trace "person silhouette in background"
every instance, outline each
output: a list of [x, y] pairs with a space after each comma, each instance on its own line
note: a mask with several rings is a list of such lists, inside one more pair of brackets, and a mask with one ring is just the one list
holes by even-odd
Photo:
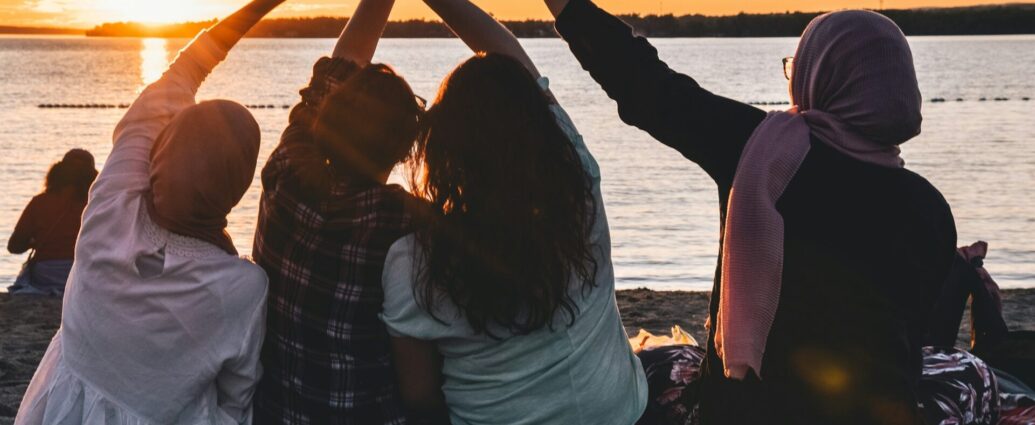
[[931, 312], [956, 256], [956, 229], [950, 207], [937, 189], [921, 176], [905, 168], [898, 147], [920, 134], [922, 101], [909, 44], [894, 21], [870, 11], [843, 11], [822, 15], [811, 22], [801, 38], [796, 57], [784, 60], [794, 109], [770, 113], [708, 91], [690, 77], [671, 69], [646, 39], [589, 0], [546, 0], [559, 32], [581, 64], [617, 104], [620, 117], [699, 165], [714, 181], [719, 196], [721, 236], [700, 394], [701, 420], [708, 424], [857, 424], [916, 425], [924, 423], [916, 394], [922, 371], [922, 344]]
[[82, 212], [86, 205], [88, 192], [98, 174], [93, 155], [83, 149], [74, 149], [67, 152], [61, 161], [53, 165], [47, 173], [44, 192], [34, 197], [24, 210], [9, 240], [8, 249], [11, 254], [21, 254], [32, 250], [15, 282], [8, 290], [12, 295], [62, 295], [74, 260], [74, 250], [81, 223]]
[[253, 182], [261, 138], [260, 127], [245, 106], [224, 99], [196, 103], [195, 95], [204, 80], [248, 31], [284, 0], [255, 0], [192, 40], [158, 81], [146, 87], [115, 128], [112, 151], [90, 194], [64, 299], [62, 321], [22, 400], [15, 425], [87, 424], [251, 424], [252, 397], [261, 372], [259, 357], [265, 326], [267, 277], [261, 268], [240, 257], [227, 231], [227, 216]]

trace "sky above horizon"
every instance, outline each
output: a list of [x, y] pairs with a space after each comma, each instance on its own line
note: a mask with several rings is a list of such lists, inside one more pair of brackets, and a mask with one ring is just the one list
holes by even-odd
[[[212, 19], [230, 13], [248, 0], [0, 0], [0, 25], [22, 26], [89, 27], [105, 22], [136, 21], [162, 23]], [[741, 12], [756, 13], [795, 11], [817, 11], [847, 8], [880, 8], [880, 0], [798, 0], [596, 0], [597, 4], [614, 13], [665, 14], [686, 14], [727, 15]], [[288, 0], [272, 17], [326, 16], [350, 16], [358, 0]], [[550, 17], [542, 0], [473, 0], [478, 4], [501, 19], [544, 19]], [[988, 0], [885, 0], [884, 8], [947, 7], [994, 3]], [[398, 0], [391, 19], [435, 19], [434, 14], [419, 0]]]

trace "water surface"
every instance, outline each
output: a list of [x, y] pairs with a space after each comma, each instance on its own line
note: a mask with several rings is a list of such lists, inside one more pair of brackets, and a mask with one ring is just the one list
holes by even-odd
[[[1035, 36], [991, 37], [911, 37], [922, 91], [927, 99], [944, 98], [946, 103], [925, 103], [924, 134], [903, 147], [908, 166], [931, 180], [947, 197], [956, 215], [961, 243], [987, 239], [993, 247], [987, 265], [998, 281], [1006, 287], [1035, 286], [1035, 118], [1035, 102], [1020, 99], [1035, 97]], [[526, 46], [579, 128], [602, 166], [604, 194], [613, 234], [615, 266], [620, 288], [710, 290], [717, 250], [718, 226], [717, 190], [705, 174], [674, 151], [619, 121], [615, 106], [580, 67], [560, 40], [525, 40]], [[111, 132], [124, 111], [116, 109], [38, 109], [41, 103], [130, 103], [145, 83], [156, 79], [186, 40], [65, 38], [61, 37], [0, 37], [0, 178], [4, 182], [0, 199], [0, 241], [6, 241], [25, 203], [40, 190], [47, 167], [72, 146], [92, 150], [102, 165], [110, 149]], [[253, 110], [264, 132], [260, 164], [275, 146], [289, 112], [278, 107], [294, 103], [310, 76], [313, 62], [330, 52], [334, 40], [281, 40], [251, 39], [243, 41], [202, 87], [199, 99], [228, 98], [247, 104], [272, 104], [279, 108]], [[654, 41], [665, 60], [716, 93], [744, 101], [773, 102], [786, 100], [787, 90], [780, 59], [794, 53], [795, 39], [667, 39]], [[392, 64], [424, 98], [433, 98], [440, 80], [470, 52], [457, 40], [384, 40], [376, 60]], [[230, 231], [243, 254], [250, 253], [259, 193], [258, 179], [230, 218]], [[6, 287], [15, 277], [24, 256], [0, 255], [0, 287]]]

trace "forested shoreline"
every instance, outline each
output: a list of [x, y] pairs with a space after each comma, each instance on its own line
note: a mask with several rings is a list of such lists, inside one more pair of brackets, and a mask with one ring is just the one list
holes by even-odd
[[6, 26], [0, 25], [0, 34], [19, 35], [82, 35], [84, 31], [75, 29], [59, 28], [33, 27]]
[[[965, 7], [883, 10], [884, 14], [895, 20], [907, 35], [970, 35], [1035, 34], [1035, 3]], [[742, 14], [727, 16], [622, 15], [621, 18], [635, 28], [638, 33], [651, 37], [785, 37], [798, 36], [812, 18], [822, 12], [790, 12], [774, 14]], [[268, 19], [261, 22], [249, 33], [248, 37], [269, 38], [332, 38], [338, 35], [347, 22], [347, 18], [325, 17]], [[191, 37], [202, 29], [212, 25], [216, 21], [204, 21], [159, 26], [134, 23], [105, 23], [85, 32], [86, 36], [105, 37], [159, 37], [170, 38]], [[425, 20], [391, 21], [385, 31], [385, 38], [449, 38], [453, 35], [441, 22]], [[524, 38], [551, 38], [557, 35], [550, 20], [503, 21], [518, 36]], [[75, 30], [36, 28], [0, 27], [2, 33], [70, 34]]]

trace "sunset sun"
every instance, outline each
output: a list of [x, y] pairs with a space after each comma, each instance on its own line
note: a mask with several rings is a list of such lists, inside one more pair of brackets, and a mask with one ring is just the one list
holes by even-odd
[[201, 0], [186, 0], [155, 2], [145, 2], [137, 0], [98, 0], [98, 9], [111, 18], [105, 19], [111, 21], [128, 21], [157, 24], [204, 20], [211, 19], [226, 12], [226, 6], [221, 4], [214, 4]]

